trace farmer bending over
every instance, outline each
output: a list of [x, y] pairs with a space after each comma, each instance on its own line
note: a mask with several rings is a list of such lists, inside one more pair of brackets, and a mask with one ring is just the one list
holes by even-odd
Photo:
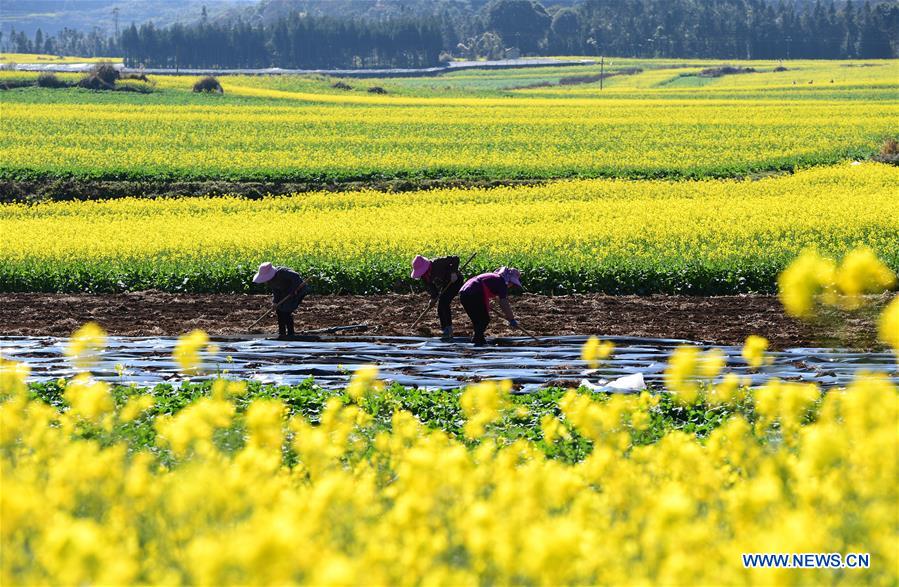
[[510, 285], [521, 287], [520, 274], [519, 270], [513, 268], [501, 267], [494, 273], [486, 273], [470, 278], [462, 287], [460, 291], [460, 300], [473, 324], [474, 334], [473, 342], [475, 346], [482, 346], [486, 343], [485, 332], [490, 321], [490, 299], [498, 298], [500, 307], [511, 328], [516, 329], [518, 325], [508, 299], [508, 289]]
[[448, 341], [452, 340], [453, 333], [451, 303], [453, 299], [459, 292], [463, 282], [459, 268], [460, 260], [457, 256], [438, 257], [432, 261], [418, 254], [413, 260], [411, 278], [420, 279], [426, 284], [427, 289], [431, 296], [431, 304], [437, 303], [437, 312], [442, 332], [441, 340]]
[[302, 277], [294, 271], [285, 267], [275, 267], [269, 261], [261, 264], [253, 279], [253, 283], [265, 283], [272, 292], [272, 298], [278, 320], [279, 338], [290, 338], [295, 336], [293, 313], [308, 293], [308, 287]]

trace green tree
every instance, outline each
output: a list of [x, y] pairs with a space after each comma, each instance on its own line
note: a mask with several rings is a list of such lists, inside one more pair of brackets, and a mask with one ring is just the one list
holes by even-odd
[[551, 19], [542, 5], [532, 0], [496, 0], [487, 7], [487, 28], [500, 36], [507, 47], [516, 47], [523, 53], [537, 53], [545, 39], [551, 25]]

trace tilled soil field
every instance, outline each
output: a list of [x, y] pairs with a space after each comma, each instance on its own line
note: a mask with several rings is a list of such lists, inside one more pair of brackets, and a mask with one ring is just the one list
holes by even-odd
[[[613, 296], [597, 295], [564, 296], [525, 295], [512, 298], [512, 305], [522, 325], [537, 336], [587, 335], [685, 339], [716, 344], [740, 344], [750, 333], [766, 336], [774, 348], [831, 346], [876, 347], [876, 328], [871, 317], [820, 321], [816, 324], [806, 324], [786, 317], [776, 297], [755, 295], [710, 297], [674, 296]], [[272, 315], [252, 330], [248, 327], [267, 309], [270, 297], [262, 295], [196, 294], [174, 294], [153, 291], [110, 295], [34, 294], [0, 294], [0, 336], [66, 336], [87, 321], [97, 321], [113, 336], [173, 336], [198, 328], [214, 335], [277, 334], [276, 320]], [[368, 333], [383, 336], [437, 336], [439, 332], [435, 310], [415, 330], [410, 325], [429, 302], [425, 295], [404, 295], [340, 296], [309, 296], [295, 315], [297, 332], [353, 324], [368, 324]], [[456, 336], [470, 335], [470, 323], [457, 301], [454, 307]], [[494, 320], [487, 336], [513, 335], [503, 321]]]

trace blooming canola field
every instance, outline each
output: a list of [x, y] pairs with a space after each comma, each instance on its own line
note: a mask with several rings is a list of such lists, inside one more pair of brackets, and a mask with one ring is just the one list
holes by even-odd
[[899, 201], [895, 196], [899, 168], [879, 163], [844, 164], [753, 181], [573, 180], [526, 187], [482, 189], [442, 189], [396, 193], [374, 192], [312, 193], [252, 200], [240, 198], [120, 199], [106, 201], [11, 204], [0, 207], [0, 289], [8, 291], [113, 291], [151, 288], [178, 291], [247, 291], [257, 264], [270, 258], [318, 278], [315, 287], [321, 292], [408, 291], [408, 262], [414, 254], [479, 253], [470, 270], [491, 270], [504, 263], [522, 268], [527, 290], [554, 293], [601, 291], [612, 293], [680, 292], [708, 294], [774, 290], [777, 273], [808, 246], [838, 258], [857, 245], [869, 247], [894, 269], [899, 268]]
[[[583, 390], [550, 390], [530, 396], [510, 396], [508, 385], [485, 381], [458, 393], [428, 393], [380, 383], [375, 368], [359, 369], [345, 391], [329, 396], [313, 386], [268, 388], [222, 379], [181, 389], [110, 386], [81, 375], [68, 382], [26, 388], [22, 366], [0, 363], [0, 473], [4, 476], [1, 578], [4, 584], [83, 583], [116, 584], [430, 584], [477, 585], [488, 583], [581, 584], [791, 584], [799, 577], [814, 583], [891, 585], [896, 579], [899, 526], [897, 515], [897, 388], [872, 374], [843, 390], [823, 394], [815, 385], [773, 382], [751, 393], [727, 380], [701, 394], [677, 382], [697, 353], [684, 353], [669, 369], [673, 395], [596, 395]], [[769, 552], [863, 554], [870, 563], [864, 568], [744, 569], [742, 553]], [[175, 357], [185, 369], [206, 337], [191, 334]], [[697, 364], [709, 378], [721, 369], [711, 352]]]
[[[436, 78], [425, 87], [422, 80], [349, 81], [357, 88], [343, 92], [316, 78], [244, 77], [223, 78], [224, 96], [191, 95], [191, 78], [156, 77], [152, 94], [135, 94], [23, 88], [3, 92], [3, 115], [0, 119], [0, 179], [71, 177], [87, 179], [189, 179], [298, 181], [375, 180], [390, 178], [477, 178], [484, 179], [601, 177], [723, 177], [768, 170], [779, 170], [869, 156], [893, 133], [899, 112], [894, 62], [850, 69], [844, 64], [804, 66], [795, 75], [804, 85], [793, 87], [783, 77], [771, 86], [771, 72], [729, 77], [695, 88], [678, 85], [702, 67], [648, 69], [638, 74], [610, 78], [611, 87], [601, 93], [595, 84], [516, 90], [521, 80], [514, 73], [474, 72]], [[804, 82], [809, 75], [840, 80], [820, 87]], [[376, 83], [388, 86], [388, 95], [372, 95], [364, 90]], [[543, 72], [551, 80], [566, 75], [565, 67]], [[638, 85], [646, 76], [653, 82], [648, 89]], [[760, 75], [769, 85], [751, 80]]]
[[[865, 351], [847, 351], [859, 373], [844, 389], [775, 378], [775, 356], [764, 336], [752, 335], [735, 351], [681, 344], [653, 365], [652, 387], [611, 394], [591, 382], [631, 356], [595, 333], [569, 362], [588, 379], [579, 389], [544, 388], [516, 394], [513, 382], [459, 377], [461, 389], [428, 389], [389, 383], [364, 351], [339, 356], [342, 389], [324, 389], [311, 378], [294, 386], [236, 380], [232, 357], [199, 329], [180, 336], [165, 357], [167, 383], [149, 387], [139, 355], [112, 355], [101, 325], [86, 323], [67, 341], [43, 340], [67, 356], [69, 378], [49, 381], [30, 378], [29, 366], [0, 358], [0, 584], [329, 585], [897, 585], [899, 581], [899, 390], [889, 351], [899, 359], [899, 235], [899, 167], [889, 164], [899, 109], [897, 62], [751, 62], [754, 72], [719, 78], [701, 74], [721, 62], [613, 59], [602, 95], [596, 83], [562, 83], [567, 75], [596, 75], [596, 66], [458, 72], [428, 79], [349, 80], [344, 91], [322, 76], [223, 77], [224, 95], [192, 95], [193, 78], [155, 76], [143, 93], [30, 88], [0, 89], [0, 292], [249, 292], [258, 263], [271, 260], [313, 278], [314, 294], [409, 291], [412, 255], [477, 254], [467, 273], [518, 266], [528, 293], [777, 293], [787, 317], [817, 321], [838, 336], [848, 317], [875, 330], [868, 340], [887, 349], [875, 363]], [[362, 188], [254, 198], [194, 192], [186, 179], [219, 182], [216, 194], [249, 182], [361, 183]], [[859, 568], [747, 568], [745, 554], [825, 553], [867, 562]], [[790, 374], [826, 367], [826, 353], [814, 364], [790, 357]], [[138, 187], [167, 184], [178, 197], [148, 198]], [[477, 356], [500, 374], [490, 350], [463, 348], [460, 357]], [[283, 359], [253, 355], [254, 366], [286, 371]], [[105, 181], [122, 192], [97, 200], [88, 188]], [[413, 356], [427, 362], [445, 343], [427, 341]], [[101, 366], [121, 357], [115, 382], [101, 378]], [[444, 179], [449, 186], [419, 190], [416, 179]], [[382, 180], [399, 180], [407, 191], [377, 191]], [[139, 297], [111, 312], [141, 312]], [[43, 320], [25, 300], [22, 320]], [[30, 74], [2, 71], [1, 83]], [[34, 365], [50, 356], [36, 346]]]

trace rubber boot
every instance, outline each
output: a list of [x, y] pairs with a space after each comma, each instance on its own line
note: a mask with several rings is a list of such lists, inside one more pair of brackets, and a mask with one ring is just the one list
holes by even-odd
[[283, 319], [281, 314], [279, 313], [277, 314], [278, 322], [278, 339], [282, 339], [286, 338], [287, 332], [287, 327], [286, 320]]
[[478, 346], [478, 347], [487, 345], [486, 344], [486, 339], [483, 333], [479, 335], [475, 335], [475, 336], [472, 340], [474, 346]]
[[453, 330], [452, 326], [448, 326], [442, 330], [442, 335], [440, 340], [444, 342], [451, 342], [453, 339]]

